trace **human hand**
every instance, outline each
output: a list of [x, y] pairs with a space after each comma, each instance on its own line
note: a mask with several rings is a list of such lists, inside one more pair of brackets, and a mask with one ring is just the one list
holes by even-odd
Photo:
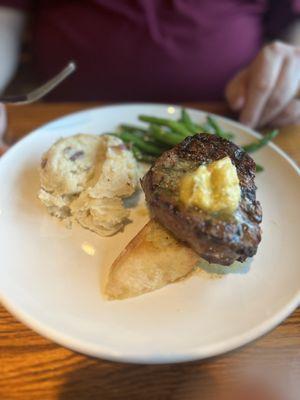
[[6, 151], [7, 147], [4, 145], [3, 144], [3, 138], [6, 128], [6, 113], [4, 105], [0, 104], [0, 156]]
[[232, 109], [240, 113], [240, 121], [245, 124], [251, 127], [259, 127], [267, 125], [272, 125], [278, 127], [289, 124], [300, 123], [300, 99], [296, 99], [300, 88], [300, 47], [290, 45], [276, 41], [264, 47], [259, 53], [248, 67], [240, 71], [228, 84], [226, 88], [225, 94], [229, 104]]

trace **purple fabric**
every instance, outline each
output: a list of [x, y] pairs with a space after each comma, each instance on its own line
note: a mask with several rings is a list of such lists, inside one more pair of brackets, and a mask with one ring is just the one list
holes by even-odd
[[269, 9], [266, 15], [265, 22], [266, 27], [265, 32], [267, 38], [277, 38], [283, 35], [286, 28], [300, 13], [300, 0], [289, 0], [291, 1], [283, 0], [270, 0]]
[[[69, 60], [74, 59], [78, 65], [78, 71], [53, 93], [52, 99], [59, 100], [151, 101], [164, 101], [168, 102], [214, 100], [222, 98], [226, 82], [241, 68], [250, 62], [263, 44], [266, 31], [264, 24], [265, 18], [270, 10], [271, 1], [263, 0], [90, 0], [83, 1], [52, 0], [0, 0], [0, 4], [32, 10], [35, 16], [33, 27], [33, 50], [35, 65], [41, 78], [49, 77], [56, 72]], [[299, 0], [294, 0], [294, 5], [299, 7]]]

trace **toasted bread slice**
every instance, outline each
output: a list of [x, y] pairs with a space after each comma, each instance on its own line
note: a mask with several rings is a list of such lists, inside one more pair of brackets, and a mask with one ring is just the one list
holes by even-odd
[[151, 219], [144, 227], [132, 240], [126, 247], [114, 262], [111, 268], [105, 290], [106, 296], [110, 299], [123, 299], [140, 295], [158, 289], [183, 277], [190, 273], [199, 260], [199, 255], [184, 244], [178, 241], [165, 229], [158, 223]]

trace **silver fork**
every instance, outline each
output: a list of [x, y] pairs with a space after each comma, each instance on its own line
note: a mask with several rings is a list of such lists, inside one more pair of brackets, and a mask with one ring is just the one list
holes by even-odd
[[[56, 75], [48, 81], [39, 87], [28, 93], [22, 95], [0, 96], [0, 103], [7, 104], [20, 105], [29, 104], [37, 101], [42, 98], [56, 87], [72, 73], [76, 70], [76, 63], [72, 61]], [[5, 141], [4, 136], [6, 125], [6, 115], [4, 109], [0, 108], [0, 157], [2, 152], [8, 147]]]
[[20, 105], [29, 104], [39, 100], [42, 98], [56, 87], [72, 73], [76, 70], [76, 65], [72, 60], [69, 64], [56, 75], [48, 81], [39, 87], [28, 93], [20, 95], [0, 96], [0, 103], [9, 104]]

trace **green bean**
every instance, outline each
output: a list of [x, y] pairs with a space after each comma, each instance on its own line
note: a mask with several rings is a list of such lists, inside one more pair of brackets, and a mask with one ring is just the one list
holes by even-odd
[[131, 125], [122, 124], [117, 128], [119, 128], [119, 132], [128, 132], [140, 137], [141, 137], [146, 141], [151, 141], [149, 134], [148, 129], [141, 128]]
[[[141, 138], [146, 142], [162, 148], [164, 150], [168, 149], [169, 147], [170, 146], [165, 143], [163, 143], [155, 138], [151, 131], [151, 126], [147, 129], [143, 129], [143, 131], [142, 131], [138, 129], [133, 126], [123, 124], [118, 127], [123, 131], [131, 133]], [[131, 130], [127, 131], [125, 130], [127, 126]]]
[[143, 162], [152, 164], [155, 161], [156, 157], [146, 154], [140, 150], [137, 146], [133, 145], [131, 149], [136, 160]]
[[120, 138], [120, 132], [105, 132], [105, 136], [106, 135], [114, 136]]
[[212, 116], [208, 115], [207, 118], [207, 123], [213, 128], [216, 135], [226, 139], [229, 140], [233, 139], [234, 135], [230, 132], [226, 132], [221, 128], [217, 122]]
[[[205, 124], [198, 124], [192, 120], [187, 110], [183, 108], [181, 111], [181, 118], [177, 121], [170, 119], [144, 115], [139, 115], [139, 120], [149, 124], [147, 128], [128, 124], [121, 124], [117, 132], [108, 133], [122, 139], [129, 146], [137, 160], [149, 163], [153, 163], [157, 157], [162, 154], [165, 150], [170, 148], [179, 143], [185, 138], [196, 133], [206, 132], [217, 135], [226, 139], [231, 139], [235, 136], [231, 132], [227, 132], [222, 129], [215, 118], [208, 114]], [[246, 152], [251, 153], [256, 151], [264, 146], [278, 134], [278, 130], [273, 130], [265, 135], [262, 139], [256, 141], [248, 144], [242, 147]], [[256, 173], [263, 171], [265, 169], [260, 165], [256, 164]]]
[[223, 136], [223, 132], [222, 130], [216, 121], [212, 116], [208, 115], [207, 118], [207, 123], [212, 127], [214, 131], [217, 135], [222, 137]]
[[149, 130], [153, 137], [158, 141], [171, 147], [179, 143], [183, 140], [182, 136], [179, 135], [172, 132], [169, 132], [161, 128], [157, 125], [153, 124], [151, 124]]
[[200, 126], [192, 121], [192, 120], [186, 109], [182, 108], [181, 113], [181, 117], [179, 121], [179, 122], [183, 123], [186, 128], [192, 133], [199, 133], [200, 129]]
[[131, 143], [135, 145], [141, 150], [149, 154], [154, 155], [160, 155], [163, 151], [162, 149], [155, 145], [151, 143], [146, 142], [142, 137], [137, 136], [130, 132], [120, 132], [119, 136], [124, 142]]
[[245, 151], [249, 153], [252, 153], [260, 149], [277, 136], [279, 132], [278, 130], [273, 130], [265, 134], [263, 138], [259, 140], [249, 144], [242, 147], [244, 150]]
[[258, 173], [264, 171], [264, 167], [258, 164], [256, 164], [256, 172]]
[[145, 134], [149, 131], [145, 128], [133, 125], [123, 124], [122, 123], [119, 127], [121, 131], [129, 132], [134, 133], [141, 134]]
[[224, 132], [224, 137], [228, 140], [233, 140], [235, 136], [234, 133], [227, 131]]
[[153, 124], [160, 125], [168, 127], [173, 131], [183, 136], [183, 138], [184, 138], [191, 135], [188, 129], [181, 123], [180, 122], [164, 118], [155, 117], [144, 115], [140, 115], [139, 118], [141, 121], [146, 122]]
[[205, 133], [209, 133], [214, 134], [215, 132], [215, 131], [212, 127], [208, 122], [203, 123], [205, 124], [200, 125], [201, 131]]

